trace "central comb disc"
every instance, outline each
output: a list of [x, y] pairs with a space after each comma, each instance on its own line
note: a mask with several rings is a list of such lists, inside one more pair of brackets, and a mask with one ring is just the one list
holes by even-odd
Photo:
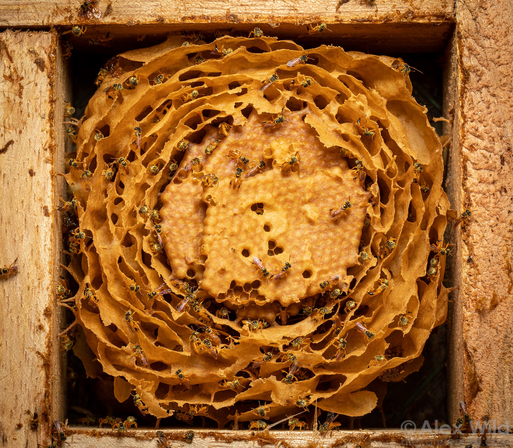
[[[284, 306], [321, 292], [320, 283], [336, 275], [346, 291], [353, 277], [346, 277], [347, 268], [356, 264], [369, 193], [364, 190], [359, 177], [337, 153], [337, 166], [333, 166], [334, 154], [321, 144], [308, 125], [300, 119], [310, 111], [306, 110], [286, 116], [291, 121], [278, 129], [265, 128], [257, 115], [247, 124], [232, 129], [230, 134], [209, 159], [198, 164], [197, 172], [191, 170], [179, 185], [171, 183], [162, 197], [163, 205], [161, 210], [164, 244], [171, 262], [188, 269], [197, 269], [201, 259], [204, 269], [199, 287], [213, 297], [239, 304], [255, 301], [261, 303], [278, 301]], [[215, 171], [218, 178], [216, 185], [202, 184], [206, 172]], [[236, 177], [239, 167], [245, 168], [240, 176]], [[194, 237], [198, 245], [189, 244]], [[202, 144], [207, 147], [208, 137]], [[206, 214], [201, 210], [207, 205]]]

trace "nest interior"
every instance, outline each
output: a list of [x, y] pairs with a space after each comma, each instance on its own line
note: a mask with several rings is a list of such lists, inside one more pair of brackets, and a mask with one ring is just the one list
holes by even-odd
[[265, 418], [274, 421], [316, 403], [320, 409], [354, 417], [368, 414], [377, 404], [377, 394], [368, 386], [375, 380], [398, 382], [420, 367], [422, 347], [433, 328], [445, 319], [447, 292], [442, 284], [444, 263], [442, 242], [448, 203], [441, 188], [443, 172], [440, 144], [421, 107], [411, 97], [411, 84], [400, 59], [374, 56], [324, 46], [306, 51], [296, 44], [271, 38], [249, 39], [225, 37], [213, 43], [182, 46], [184, 39], [175, 37], [156, 47], [129, 52], [112, 61], [79, 126], [76, 155], [67, 177], [77, 202], [76, 213], [84, 239], [69, 236], [71, 259], [69, 268], [78, 286], [75, 315], [85, 336], [74, 348], [91, 376], [100, 375], [96, 359], [114, 380], [116, 399], [133, 401], [140, 411], [161, 418], [198, 412], [223, 426], [236, 417], [240, 421], [259, 419], [254, 402], [266, 405]]

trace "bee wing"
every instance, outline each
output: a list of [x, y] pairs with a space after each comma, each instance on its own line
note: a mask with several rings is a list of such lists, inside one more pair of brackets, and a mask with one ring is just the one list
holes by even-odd
[[363, 332], [367, 331], [364, 325], [359, 322], [356, 322], [356, 325], [359, 331]]
[[177, 308], [178, 311], [182, 312], [185, 308], [189, 301], [189, 298], [187, 297], [181, 301]]
[[293, 67], [299, 63], [300, 58], [295, 58], [295, 59], [288, 61], [287, 64], [288, 67]]
[[293, 375], [298, 369], [299, 368], [299, 364], [296, 360], [290, 367], [289, 372], [289, 374]]
[[329, 412], [327, 418], [326, 423], [328, 424], [334, 421], [338, 415], [333, 412]]

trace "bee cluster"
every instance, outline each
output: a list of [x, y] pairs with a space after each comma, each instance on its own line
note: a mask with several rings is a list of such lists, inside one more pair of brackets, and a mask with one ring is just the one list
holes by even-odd
[[[68, 268], [79, 291], [73, 294], [65, 281], [57, 287], [58, 300], [74, 314], [76, 321], [61, 334], [63, 350], [77, 349], [86, 366], [97, 360], [107, 374], [124, 379], [115, 383], [115, 395], [132, 401], [140, 414], [191, 421], [197, 417], [214, 419], [221, 426], [249, 422], [250, 429], [262, 430], [290, 414], [289, 428], [305, 429], [312, 407], [329, 412], [321, 431], [337, 428], [336, 415], [364, 415], [376, 407], [376, 394], [366, 387], [374, 381], [400, 381], [418, 367], [416, 363], [431, 329], [444, 322], [447, 291], [442, 282], [448, 247], [442, 242], [449, 205], [442, 187], [441, 146], [422, 109], [412, 97], [406, 65], [397, 59], [343, 51], [340, 47], [324, 46], [306, 51], [294, 42], [266, 37], [256, 28], [248, 38], [225, 36], [206, 44], [199, 35], [172, 36], [157, 47], [121, 54], [98, 74], [97, 89], [81, 120], [71, 119], [68, 134], [77, 147], [68, 164], [66, 178], [74, 194], [58, 208], [71, 216], [67, 251], [71, 260]], [[84, 336], [90, 349], [74, 342]], [[118, 429], [132, 426], [130, 422], [117, 422]], [[311, 32], [323, 32], [322, 24], [311, 27]], [[75, 112], [68, 104], [67, 117]]]

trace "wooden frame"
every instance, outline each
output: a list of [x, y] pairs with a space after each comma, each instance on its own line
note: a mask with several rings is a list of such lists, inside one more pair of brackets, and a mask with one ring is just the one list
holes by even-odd
[[[111, 36], [157, 34], [186, 29], [233, 28], [248, 31], [256, 26], [282, 37], [298, 36], [306, 23], [327, 22], [332, 32], [328, 38], [376, 53], [392, 47], [397, 51], [432, 51], [446, 48], [444, 116], [450, 120], [445, 130], [450, 137], [447, 190], [454, 210], [472, 209], [472, 219], [464, 228], [456, 225], [453, 238], [461, 243], [450, 267], [453, 283], [459, 288], [453, 295], [449, 398], [451, 422], [458, 417], [458, 401], [465, 398], [474, 421], [491, 420], [497, 426], [513, 423], [513, 366], [510, 327], [512, 320], [511, 225], [512, 158], [511, 143], [513, 108], [512, 86], [508, 83], [512, 62], [513, 37], [507, 32], [513, 23], [513, 12], [507, 0], [499, 0], [483, 5], [474, 0], [453, 2], [446, 0], [377, 0], [373, 6], [362, 0], [310, 2], [304, 6], [279, 0], [269, 9], [267, 2], [241, 4], [224, 1], [155, 4], [97, 0], [98, 14], [80, 14], [80, 4], [56, 0], [50, 7], [36, 0], [21, 6], [8, 0], [0, 0], [0, 26], [42, 31], [5, 31], [0, 34], [0, 83], [0, 177], [2, 196], [0, 200], [0, 265], [9, 264], [18, 257], [19, 274], [0, 281], [0, 447], [49, 446], [52, 420], [63, 417], [63, 365], [57, 337], [61, 323], [61, 312], [56, 308], [53, 291], [60, 275], [60, 222], [55, 210], [64, 191], [64, 180], [56, 173], [63, 172], [65, 143], [61, 121], [65, 101], [69, 96], [69, 82], [57, 32], [49, 26], [68, 31], [70, 24], [88, 25], [88, 39], [110, 32]], [[247, 446], [249, 440], [283, 446], [335, 446], [360, 443], [369, 432], [373, 447], [454, 443], [459, 446], [480, 442], [466, 437], [453, 441], [448, 435], [394, 430], [335, 432], [322, 438], [318, 433], [276, 432], [254, 436], [248, 431], [197, 431], [193, 446]], [[72, 429], [73, 435], [62, 445], [73, 447], [155, 447], [154, 431], [129, 431], [122, 436], [106, 430]], [[506, 436], [492, 435], [493, 444], [502, 445], [513, 442]], [[165, 432], [180, 442], [184, 431]], [[34, 412], [40, 416], [37, 427], [34, 419]]]

